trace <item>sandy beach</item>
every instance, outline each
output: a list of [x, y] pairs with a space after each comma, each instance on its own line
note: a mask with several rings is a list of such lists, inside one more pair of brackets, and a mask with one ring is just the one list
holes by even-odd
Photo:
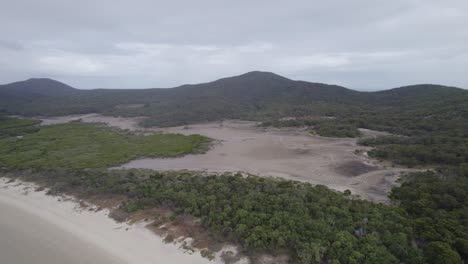
[[102, 210], [97, 212], [86, 209], [80, 208], [76, 201], [46, 195], [44, 191], [36, 192], [33, 184], [28, 183], [10, 182], [5, 178], [0, 178], [0, 209], [2, 213], [0, 220], [0, 263], [42, 264], [61, 264], [65, 263], [76, 264], [109, 264], [132, 263], [139, 264], [192, 263], [196, 264], [209, 263], [218, 263], [201, 257], [199, 252], [191, 253], [185, 252], [176, 244], [165, 244], [162, 239], [146, 228], [144, 222], [131, 225], [124, 223], [118, 223], [108, 217], [108, 210]]

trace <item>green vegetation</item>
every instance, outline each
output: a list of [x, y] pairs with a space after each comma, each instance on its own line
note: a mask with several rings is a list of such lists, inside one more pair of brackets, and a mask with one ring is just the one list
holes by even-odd
[[6, 137], [17, 136], [21, 136], [25, 134], [37, 132], [40, 128], [33, 126], [40, 123], [42, 121], [31, 119], [25, 119], [11, 118], [0, 115], [0, 139]]
[[382, 115], [371, 118], [367, 116], [363, 117], [359, 120], [360, 126], [365, 128], [382, 130], [398, 134], [404, 136], [389, 136], [372, 139], [364, 139], [359, 142], [364, 145], [375, 147], [374, 151], [368, 152], [371, 156], [382, 159], [388, 159], [400, 164], [412, 166], [419, 165], [447, 165], [456, 166], [460, 164], [468, 162], [468, 121], [467, 104], [466, 108], [462, 108], [457, 112], [449, 112], [442, 111], [436, 114], [427, 109], [418, 113], [405, 112], [395, 113], [395, 116], [386, 115]]
[[460, 256], [466, 261], [468, 261], [468, 163], [458, 169], [443, 170], [438, 172], [434, 172], [414, 173], [403, 181], [401, 187], [392, 189], [391, 198], [399, 202], [399, 206], [405, 210], [412, 219], [412, 227], [415, 232], [417, 240], [425, 249], [426, 259], [428, 263], [461, 263]]
[[363, 145], [377, 147], [369, 152], [370, 156], [381, 159], [391, 160], [399, 164], [411, 166], [420, 165], [431, 165], [435, 164], [444, 165], [458, 165], [464, 163], [468, 163], [468, 137], [446, 137], [429, 135], [427, 136], [405, 137], [389, 136], [370, 139], [363, 139], [358, 142]]
[[346, 124], [341, 124], [337, 122], [320, 122], [322, 123], [318, 124], [316, 128], [315, 127], [313, 132], [314, 132], [321, 136], [326, 137], [349, 138], [359, 137], [361, 136], [361, 132], [357, 129], [357, 127], [352, 125]]
[[74, 89], [62, 83], [46, 79], [34, 79], [0, 86], [0, 109], [9, 113], [28, 116], [41, 115], [59, 115], [93, 113], [100, 113], [117, 116], [148, 116], [142, 123], [146, 126], [167, 126], [182, 125], [199, 122], [233, 118], [263, 121], [280, 119], [286, 117], [302, 118], [307, 117], [333, 116], [340, 120], [355, 121], [355, 126], [399, 134], [412, 133], [414, 129], [424, 129], [428, 125], [438, 124], [446, 128], [453, 124], [468, 121], [468, 92], [461, 89], [436, 85], [418, 85], [399, 88], [378, 92], [361, 92], [334, 85], [294, 81], [272, 73], [262, 72], [251, 72], [242, 75], [218, 80], [213, 82], [193, 85], [186, 85], [169, 89], [97, 90], [82, 90]]
[[457, 264], [462, 263], [462, 261], [460, 257], [457, 253], [456, 251], [452, 250], [448, 244], [441, 242], [431, 242], [426, 246], [425, 250], [426, 256], [426, 260], [428, 263], [447, 264]]
[[290, 181], [252, 176], [246, 177], [239, 175], [208, 176], [185, 172], [115, 171], [98, 171], [94, 170], [68, 171], [49, 170], [35, 173], [25, 179], [48, 183], [52, 193], [73, 193], [85, 196], [107, 195], [111, 194], [128, 197], [122, 208], [130, 213], [135, 211], [164, 205], [172, 207], [176, 214], [190, 214], [201, 218], [203, 224], [219, 237], [240, 243], [246, 252], [286, 250], [290, 252], [295, 263], [381, 263], [395, 263], [402, 261], [409, 263], [422, 263], [422, 250], [412, 246], [413, 232], [409, 222], [402, 210], [388, 206], [350, 198], [343, 194], [332, 191], [325, 187]]
[[[20, 168], [56, 168], [60, 167], [73, 168], [89, 168], [106, 167], [123, 163], [141, 157], [173, 157], [205, 150], [209, 142], [208, 138], [198, 135], [187, 136], [176, 134], [157, 134], [146, 136], [126, 133], [108, 128], [98, 124], [89, 124], [78, 122], [40, 127], [33, 127], [38, 132], [26, 134], [21, 138], [11, 137], [0, 139], [0, 166]], [[5, 126], [16, 122], [9, 119]], [[19, 125], [24, 125], [27, 121], [17, 121]], [[28, 124], [35, 124], [31, 120]]]
[[[143, 156], [170, 157], [203, 150], [209, 141], [205, 137], [164, 134], [144, 136], [111, 129], [98, 124], [88, 124], [79, 122], [41, 127], [35, 125], [38, 121], [7, 118], [2, 118], [1, 129], [35, 128], [39, 131], [21, 133], [22, 137], [9, 135], [0, 139], [0, 165], [4, 168], [2, 174], [9, 176], [19, 175], [22, 179], [40, 182], [51, 188], [51, 193], [66, 193], [84, 197], [114, 195], [127, 198], [120, 208], [129, 214], [159, 206], [169, 206], [176, 214], [169, 219], [176, 222], [178, 215], [188, 214], [200, 218], [203, 224], [214, 236], [239, 243], [247, 254], [263, 251], [287, 250], [295, 263], [459, 263], [468, 259], [468, 203], [468, 165], [461, 160], [454, 162], [452, 168], [436, 172], [414, 173], [403, 182], [401, 186], [392, 190], [391, 197], [397, 206], [378, 204], [352, 198], [349, 192], [339, 193], [322, 186], [277, 179], [235, 175], [209, 176], [191, 172], [158, 172], [135, 170], [101, 170], [88, 168], [103, 168]], [[385, 137], [365, 140], [362, 144], [375, 145], [403, 145], [417, 137]], [[313, 124], [339, 124], [337, 120], [323, 120]], [[15, 172], [15, 169], [30, 169]], [[421, 145], [425, 141], [415, 141]]]
[[289, 181], [236, 175], [208, 176], [185, 172], [113, 171], [83, 168], [103, 168], [143, 156], [171, 157], [201, 151], [206, 147], [208, 139], [203, 137], [162, 134], [147, 136], [130, 134], [96, 125], [76, 123], [43, 127], [35, 126], [38, 121], [0, 118], [0, 165], [11, 177], [14, 168], [27, 169], [18, 173], [26, 179], [42, 182], [51, 187], [51, 193], [69, 193], [81, 196], [114, 194], [128, 198], [121, 208], [129, 213], [163, 205], [171, 207], [178, 215], [189, 214], [199, 217], [206, 228], [218, 236], [240, 243], [246, 252], [287, 250], [295, 263], [468, 263], [468, 92], [457, 88], [434, 85], [417, 85], [376, 92], [358, 92], [339, 86], [293, 81], [271, 73], [252, 72], [247, 74], [198, 85], [186, 85], [172, 89], [122, 90], [103, 90], [81, 91], [51, 80], [33, 80], [0, 86], [0, 112], [25, 115], [61, 115], [97, 112], [109, 115], [130, 116], [146, 116], [143, 126], [169, 126], [233, 118], [263, 121], [264, 126], [307, 126], [321, 136], [338, 137], [359, 137], [358, 127], [389, 132], [392, 136], [359, 139], [359, 144], [375, 148], [368, 155], [404, 165], [440, 167], [429, 172], [413, 173], [390, 193], [394, 206], [375, 204], [350, 197], [349, 192], [337, 193], [324, 187]]
[[321, 117], [323, 118], [295, 118], [283, 119], [271, 121], [265, 121], [261, 123], [261, 126], [266, 127], [270, 126], [277, 127], [309, 127], [312, 134], [317, 134], [324, 137], [351, 138], [360, 137], [362, 134], [354, 123], [351, 123], [346, 120], [336, 120], [333, 118]]
[[169, 207], [176, 213], [170, 219], [177, 222], [178, 216], [189, 214], [200, 218], [204, 226], [221, 239], [239, 243], [247, 254], [262, 251], [274, 252], [286, 250], [291, 254], [293, 263], [461, 263], [461, 259], [468, 260], [468, 232], [467, 217], [468, 178], [454, 171], [415, 173], [392, 191], [391, 197], [398, 207], [353, 199], [349, 194], [332, 191], [324, 186], [271, 178], [227, 174], [216, 176], [205, 175], [194, 172], [159, 172], [139, 170], [56, 170], [5, 172], [11, 177], [19, 176], [24, 180], [32, 180], [49, 186], [52, 194], [68, 193], [84, 197], [113, 197], [128, 197], [120, 208], [130, 214], [135, 212], [160, 206]]
[[0, 116], [0, 130], [5, 130], [9, 129], [22, 127], [35, 125], [41, 123], [41, 121], [40, 120], [28, 119], [20, 119], [16, 118], [4, 117]]
[[[61, 83], [45, 79], [36, 79], [0, 86], [0, 109], [12, 114], [31, 115], [61, 115], [97, 112], [109, 115], [128, 116], [148, 116], [141, 124], [147, 126], [170, 126], [234, 118], [264, 121], [264, 125], [283, 126], [310, 126], [319, 135], [333, 137], [357, 137], [361, 135], [356, 128], [365, 128], [405, 136], [409, 138], [395, 140], [383, 139], [362, 141], [362, 144], [376, 148], [368, 154], [379, 159], [388, 159], [400, 164], [413, 166], [422, 165], [457, 165], [467, 161], [468, 153], [468, 91], [461, 89], [436, 85], [415, 85], [377, 92], [358, 92], [338, 86], [290, 80], [272, 73], [252, 72], [246, 74], [202, 84], [181, 86], [171, 89], [120, 90], [78, 90]], [[285, 117], [293, 117], [293, 120], [284, 120]], [[318, 117], [333, 117], [333, 119], [324, 119]]]
[[444, 107], [440, 109], [426, 108], [415, 111], [399, 109], [384, 111], [372, 110], [343, 113], [339, 114], [334, 119], [314, 118], [300, 118], [285, 120], [275, 120], [263, 122], [262, 126], [289, 127], [310, 127], [318, 134], [322, 136], [339, 137], [355, 137], [361, 135], [356, 128], [364, 128], [394, 133], [394, 136], [382, 136], [375, 138], [365, 138], [358, 140], [361, 145], [370, 146], [376, 148], [369, 152], [370, 156], [380, 159], [391, 160], [398, 164], [410, 166], [427, 165], [445, 165], [456, 166], [463, 163], [468, 163], [468, 112], [463, 108], [451, 111]]
[[[440, 100], [436, 97], [441, 91], [435, 89], [432, 102], [419, 102], [413, 106], [404, 105], [414, 101], [402, 101], [402, 107], [389, 107], [385, 110], [374, 110], [341, 117], [355, 123], [358, 127], [389, 132], [399, 136], [387, 136], [374, 139], [364, 139], [360, 141], [361, 144], [376, 148], [369, 152], [370, 156], [393, 161], [399, 164], [411, 166], [428, 165], [457, 166], [468, 161], [468, 97], [461, 95], [457, 98], [446, 99], [442, 94]], [[426, 94], [421, 90], [421, 97], [431, 95], [431, 93]]]

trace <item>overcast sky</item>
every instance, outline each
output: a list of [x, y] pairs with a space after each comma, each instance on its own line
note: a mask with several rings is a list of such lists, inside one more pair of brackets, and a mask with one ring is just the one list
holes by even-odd
[[297, 1], [223, 0], [204, 1], [112, 0], [17, 0], [11, 1], [1, 0], [0, 8], [0, 83], [7, 83], [34, 77], [47, 77], [62, 81], [78, 88], [123, 88], [170, 87], [187, 83], [205, 82], [254, 70], [271, 71], [292, 79], [338, 84], [358, 90], [377, 90], [418, 83], [435, 83], [468, 88], [468, 0], [380, 0], [326, 1], [304, 0]]

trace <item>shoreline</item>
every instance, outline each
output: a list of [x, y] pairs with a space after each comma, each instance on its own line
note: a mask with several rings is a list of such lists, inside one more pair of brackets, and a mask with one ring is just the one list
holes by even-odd
[[[61, 197], [47, 195], [45, 190], [36, 191], [37, 184], [16, 180], [12, 181], [8, 178], [0, 177], [0, 204], [27, 215], [29, 220], [33, 223], [41, 221], [53, 227], [53, 234], [37, 230], [39, 237], [58, 237], [58, 241], [71, 240], [77, 243], [81, 248], [68, 248], [68, 251], [77, 251], [79, 255], [83, 254], [83, 260], [88, 256], [98, 256], [103, 259], [100, 263], [136, 263], [140, 264], [169, 263], [192, 263], [196, 264], [213, 263], [220, 263], [216, 260], [211, 261], [201, 256], [199, 252], [188, 253], [183, 251], [179, 245], [171, 243], [167, 244], [163, 242], [163, 238], [158, 236], [145, 227], [149, 223], [141, 222], [132, 224], [124, 223], [119, 223], [109, 217], [109, 211], [105, 209], [97, 211], [86, 208], [80, 208], [80, 204], [71, 197]], [[26, 219], [17, 219], [14, 224], [21, 226], [28, 225], [27, 223], [21, 224]], [[20, 247], [18, 257], [24, 256], [27, 250]], [[36, 258], [37, 263], [48, 263], [44, 256], [44, 262]], [[17, 237], [27, 236], [28, 232]], [[12, 223], [4, 223], [5, 226]], [[107, 258], [110, 262], [104, 262]], [[38, 247], [48, 245], [37, 245]], [[79, 261], [75, 263], [84, 263]]]

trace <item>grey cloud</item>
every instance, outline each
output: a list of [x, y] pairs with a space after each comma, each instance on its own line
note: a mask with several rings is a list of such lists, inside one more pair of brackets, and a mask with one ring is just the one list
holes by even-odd
[[24, 47], [19, 43], [17, 42], [5, 40], [1, 40], [0, 38], [0, 49], [5, 49], [17, 51], [23, 50]]
[[3, 36], [8, 36], [8, 41], [0, 41], [0, 84], [24, 78], [43, 76], [55, 78], [81, 88], [108, 87], [128, 88], [145, 87], [168, 87], [186, 83], [207, 81], [252, 70], [264, 70], [273, 71], [294, 79], [341, 84], [356, 89], [373, 90], [420, 82], [453, 85], [468, 88], [468, 74], [463, 73], [468, 67], [468, 2], [461, 0], [440, 1], [436, 0], [316, 1], [305, 0], [289, 1], [214, 1], [152, 1], [148, 0], [132, 1], [88, 0], [79, 1], [61, 0], [17, 0], [4, 3], [0, 12], [0, 30]]

